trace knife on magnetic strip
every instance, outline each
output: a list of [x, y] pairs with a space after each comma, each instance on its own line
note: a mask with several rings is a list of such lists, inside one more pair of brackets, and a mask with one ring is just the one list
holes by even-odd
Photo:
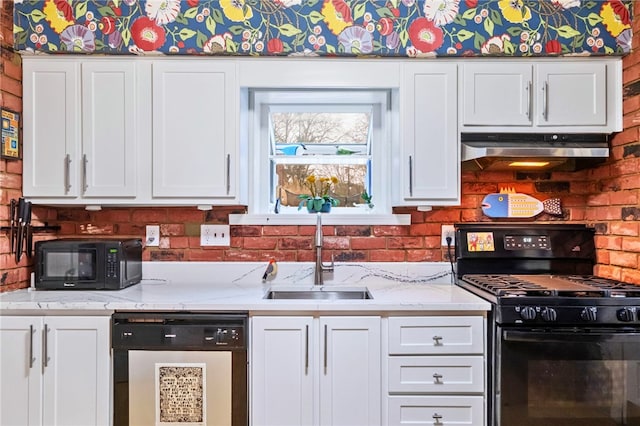
[[24, 198], [19, 198], [18, 205], [17, 240], [16, 244], [15, 259], [16, 263], [19, 263], [21, 258], [23, 246], [23, 239], [24, 233], [23, 231], [24, 227], [24, 223], [26, 204]]
[[17, 231], [17, 200], [11, 198], [10, 205], [10, 235], [9, 233], [10, 241], [10, 254], [14, 253], [16, 241]]

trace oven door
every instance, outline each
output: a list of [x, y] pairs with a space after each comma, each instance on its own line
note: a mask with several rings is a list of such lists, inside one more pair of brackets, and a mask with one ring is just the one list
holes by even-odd
[[640, 329], [625, 328], [595, 329], [546, 329], [532, 330], [498, 327], [495, 378], [495, 392], [496, 426], [526, 426], [530, 425], [577, 426], [640, 425]]

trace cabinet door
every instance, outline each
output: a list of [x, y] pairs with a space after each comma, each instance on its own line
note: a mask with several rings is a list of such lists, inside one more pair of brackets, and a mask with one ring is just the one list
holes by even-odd
[[606, 64], [601, 62], [579, 62], [575, 63], [548, 63], [536, 65], [536, 90], [538, 110], [536, 114], [536, 123], [540, 126], [603, 126], [607, 124]]
[[493, 62], [491, 63], [467, 63], [463, 64], [461, 101], [462, 125], [493, 126], [532, 126], [532, 64]]
[[100, 61], [82, 63], [82, 142], [81, 175], [82, 193], [84, 197], [133, 197], [136, 193], [136, 125], [137, 121], [135, 106], [135, 63], [131, 61]]
[[25, 426], [38, 425], [42, 423], [41, 412], [41, 355], [40, 322], [39, 317], [8, 317], [0, 316], [0, 347], [2, 352], [0, 356], [0, 404], [0, 425], [21, 425]]
[[320, 321], [321, 347], [320, 376], [320, 425], [339, 425], [349, 426], [381, 425], [381, 390], [380, 317], [321, 317]]
[[403, 188], [400, 192], [403, 196], [402, 204], [423, 204], [436, 205], [457, 204], [459, 199], [459, 139], [457, 129], [457, 69], [455, 64], [405, 64], [403, 82], [401, 88], [401, 115], [403, 142], [403, 153], [400, 158], [400, 168], [404, 171], [402, 181]]
[[234, 173], [237, 160], [237, 126], [239, 89], [236, 85], [236, 73], [235, 62], [208, 61], [154, 62], [153, 68], [153, 197], [209, 197], [233, 198], [235, 193]]
[[47, 196], [52, 197], [76, 197], [80, 194], [79, 175], [80, 162], [78, 156], [78, 144], [80, 135], [79, 96], [80, 91], [79, 63], [74, 61], [59, 61], [52, 59], [46, 61], [24, 59], [23, 64], [23, 116], [24, 152], [23, 194], [27, 197]]
[[44, 425], [80, 425], [84, 426], [97, 425], [109, 425], [111, 400], [110, 381], [111, 366], [110, 357], [110, 317], [44, 317], [43, 334], [45, 366], [43, 370], [43, 411]]
[[313, 424], [313, 389], [315, 365], [314, 349], [318, 346], [311, 343], [317, 340], [314, 330], [312, 317], [253, 317], [252, 321], [251, 362], [251, 422], [253, 426], [266, 425], [289, 425], [293, 426]]

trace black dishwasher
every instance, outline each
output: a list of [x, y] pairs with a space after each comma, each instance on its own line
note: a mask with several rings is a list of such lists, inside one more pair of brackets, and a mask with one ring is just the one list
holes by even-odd
[[248, 382], [247, 341], [248, 313], [132, 312], [116, 312], [112, 317], [112, 340], [114, 371], [114, 426], [151, 424], [160, 425], [183, 424], [247, 426], [248, 422]]

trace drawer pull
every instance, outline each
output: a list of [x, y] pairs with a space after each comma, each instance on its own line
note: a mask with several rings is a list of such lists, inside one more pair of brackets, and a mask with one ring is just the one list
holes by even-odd
[[441, 380], [443, 376], [441, 374], [435, 373], [433, 375], [434, 380], [434, 384], [444, 384]]
[[434, 420], [434, 426], [441, 426], [445, 424], [441, 422], [441, 420], [443, 416], [439, 414], [435, 413], [434, 413], [432, 417]]
[[442, 346], [442, 341], [443, 337], [441, 336], [433, 336], [434, 346]]

